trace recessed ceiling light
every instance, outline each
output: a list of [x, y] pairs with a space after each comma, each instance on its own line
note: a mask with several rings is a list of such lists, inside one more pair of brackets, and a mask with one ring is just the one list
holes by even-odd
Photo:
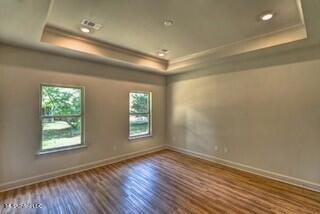
[[81, 27], [80, 30], [85, 33], [89, 33], [90, 31], [90, 29], [85, 27]]
[[174, 23], [174, 21], [172, 20], [166, 19], [168, 20], [164, 20], [164, 26], [167, 26], [168, 27], [173, 25]]
[[164, 57], [165, 55], [165, 53], [161, 52], [159, 52], [158, 55], [160, 57]]
[[261, 21], [262, 20], [263, 21], [268, 21], [270, 20], [274, 17], [274, 13], [268, 12], [263, 14], [260, 16]]

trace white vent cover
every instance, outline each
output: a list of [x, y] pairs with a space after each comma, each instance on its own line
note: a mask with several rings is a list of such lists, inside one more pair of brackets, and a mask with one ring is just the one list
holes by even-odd
[[86, 19], [84, 19], [81, 21], [81, 25], [85, 26], [89, 28], [91, 28], [97, 30], [101, 29], [102, 25]]

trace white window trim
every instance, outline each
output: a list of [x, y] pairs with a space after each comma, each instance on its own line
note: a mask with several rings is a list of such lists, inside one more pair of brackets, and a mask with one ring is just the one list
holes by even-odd
[[[128, 135], [129, 135], [128, 139], [131, 140], [139, 140], [137, 139], [152, 137], [153, 135], [152, 129], [153, 125], [152, 108], [153, 104], [152, 106], [153, 101], [152, 96], [152, 92], [146, 91], [130, 91], [129, 94], [128, 104], [129, 108], [128, 115]], [[131, 116], [130, 109], [130, 94], [132, 93], [141, 93], [148, 94], [149, 96], [149, 128], [149, 132], [148, 134], [144, 134], [140, 135], [130, 136], [130, 114]]]
[[[65, 151], [68, 151], [76, 149], [86, 148], [87, 146], [85, 142], [85, 88], [81, 86], [65, 85], [60, 84], [42, 83], [41, 85], [40, 83], [39, 104], [39, 111], [40, 131], [40, 141], [39, 148], [37, 154], [40, 155], [48, 154], [53, 153]], [[81, 114], [79, 115], [72, 115], [58, 116], [61, 117], [68, 117], [72, 116], [81, 118], [81, 143], [79, 144], [69, 146], [65, 146], [56, 148], [48, 149], [42, 149], [42, 119], [44, 118], [48, 118], [48, 116], [42, 116], [42, 90], [43, 86], [59, 87], [70, 88], [80, 89], [81, 91]]]

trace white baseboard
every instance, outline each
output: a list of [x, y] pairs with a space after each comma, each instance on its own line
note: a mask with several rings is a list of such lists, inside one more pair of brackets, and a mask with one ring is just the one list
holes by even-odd
[[313, 191], [320, 192], [320, 184], [312, 182], [297, 178], [292, 177], [277, 173], [265, 170], [260, 169], [250, 166], [234, 162], [209, 155], [198, 152], [190, 151], [192, 150], [177, 147], [169, 145], [166, 145], [167, 149], [182, 153], [188, 155], [202, 159], [208, 160], [208, 161], [216, 163], [247, 172], [265, 177], [275, 180], [287, 183], [293, 185], [308, 189]]
[[165, 146], [158, 146], [136, 152], [128, 153], [112, 157], [106, 159], [93, 162], [73, 167], [55, 171], [40, 175], [21, 179], [0, 184], [0, 192], [2, 192], [10, 190], [29, 185], [41, 182], [60, 177], [77, 173], [90, 169], [95, 168], [114, 163], [133, 158], [137, 157], [162, 150], [166, 148]]
[[251, 173], [269, 178], [275, 180], [283, 182], [304, 188], [315, 191], [320, 192], [320, 184], [315, 183], [281, 174], [268, 171], [256, 168], [246, 165], [226, 160], [209, 155], [177, 147], [167, 145], [165, 146], [158, 146], [154, 147], [144, 150], [136, 152], [128, 153], [116, 156], [102, 160], [81, 165], [48, 173], [32, 177], [26, 178], [21, 179], [0, 184], [0, 192], [6, 191], [33, 184], [64, 176], [81, 172], [90, 169], [114, 163], [144, 155], [155, 152], [160, 151], [164, 149], [168, 149], [188, 155], [224, 165], [230, 167]]

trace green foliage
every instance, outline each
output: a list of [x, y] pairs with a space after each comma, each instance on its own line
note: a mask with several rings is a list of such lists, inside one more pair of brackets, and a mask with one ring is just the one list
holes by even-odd
[[138, 93], [130, 93], [130, 113], [148, 113], [149, 111], [149, 94], [145, 93], [140, 93], [136, 92]]
[[[50, 86], [42, 86], [42, 116], [58, 116], [53, 119], [59, 122], [59, 116], [77, 115], [81, 115], [81, 90], [77, 88], [70, 88]], [[71, 127], [76, 128], [80, 128], [80, 122], [77, 118], [69, 117], [66, 121]]]
[[81, 90], [76, 88], [69, 88], [49, 86], [43, 86], [42, 89], [42, 114], [48, 116], [74, 115], [80, 115], [81, 113]]
[[138, 124], [130, 124], [130, 136], [142, 135], [143, 134], [148, 134], [149, 130], [149, 123], [147, 122], [148, 123]]
[[42, 116], [51, 116], [42, 119], [42, 149], [49, 149], [56, 148], [73, 145], [81, 143], [81, 116], [75, 116], [77, 115], [81, 115], [81, 89], [77, 88], [71, 88], [51, 86], [42, 86], [42, 95], [41, 106]]
[[[65, 146], [75, 145], [81, 143], [81, 136], [80, 117], [72, 117], [72, 123], [75, 125], [73, 126], [70, 125], [70, 121], [67, 121], [65, 117], [63, 120], [59, 117], [57, 121], [56, 118], [47, 118], [43, 119], [42, 124], [42, 149], [46, 149], [59, 148]], [[79, 120], [77, 121], [74, 120]]]
[[150, 95], [149, 93], [137, 92], [131, 92], [130, 95], [130, 136], [135, 136], [139, 135], [148, 134], [149, 130], [149, 121], [148, 117], [150, 104]]

